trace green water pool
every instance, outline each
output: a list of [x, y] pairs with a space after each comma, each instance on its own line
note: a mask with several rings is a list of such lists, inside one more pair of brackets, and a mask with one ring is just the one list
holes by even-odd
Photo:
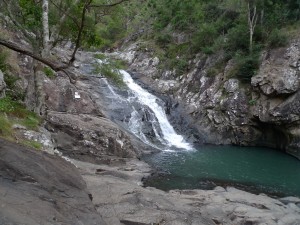
[[284, 153], [273, 149], [248, 147], [220, 146], [202, 146], [194, 151], [174, 151], [162, 152], [151, 155], [145, 156], [144, 160], [154, 167], [158, 173], [144, 181], [145, 186], [152, 186], [163, 190], [178, 189], [211, 189], [217, 186], [233, 186], [254, 193], [265, 193], [274, 196], [300, 196], [300, 160]]

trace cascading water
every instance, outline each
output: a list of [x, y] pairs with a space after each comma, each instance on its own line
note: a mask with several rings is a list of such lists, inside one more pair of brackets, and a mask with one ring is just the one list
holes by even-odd
[[[168, 120], [165, 112], [162, 106], [157, 102], [162, 101], [155, 96], [151, 94], [135, 83], [129, 73], [121, 69], [121, 74], [123, 75], [123, 79], [126, 84], [130, 90], [132, 97], [127, 98], [130, 101], [137, 101], [141, 105], [151, 110], [148, 110], [150, 119], [148, 117], [148, 122], [151, 122], [153, 131], [155, 135], [158, 140], [162, 145], [167, 147], [166, 151], [167, 150], [173, 147], [181, 149], [192, 150], [192, 148], [190, 144], [184, 141], [184, 138], [176, 133], [174, 129]], [[138, 114], [134, 108], [131, 119], [129, 123], [129, 128], [133, 133], [137, 135], [145, 142], [145, 135], [141, 131], [141, 124], [137, 121], [142, 119], [138, 117]]]
[[[103, 110], [107, 116], [121, 126], [122, 126], [136, 136], [143, 142], [148, 145], [165, 151], [170, 150], [182, 149], [187, 150], [193, 150], [192, 146], [184, 140], [182, 136], [177, 134], [167, 118], [164, 108], [164, 102], [155, 96], [151, 94], [134, 82], [130, 74], [123, 70], [120, 70], [121, 75], [123, 76], [123, 80], [128, 87], [126, 90], [117, 88], [109, 84], [106, 78], [99, 78], [99, 88], [95, 91], [99, 93], [97, 96], [97, 101], [101, 102], [101, 104], [107, 106]], [[85, 70], [82, 72], [87, 72], [91, 74], [95, 71], [89, 62], [82, 67]], [[94, 61], [96, 66], [110, 63], [109, 60], [105, 60], [95, 59]]]

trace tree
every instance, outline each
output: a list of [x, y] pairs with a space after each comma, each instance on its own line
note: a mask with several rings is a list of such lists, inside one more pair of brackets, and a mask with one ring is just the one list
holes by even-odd
[[[28, 55], [52, 68], [54, 71], [62, 70], [67, 73], [66, 68], [74, 62], [76, 54], [86, 34], [93, 32], [92, 27], [96, 22], [90, 23], [88, 27], [86, 22], [88, 18], [98, 18], [92, 15], [94, 15], [107, 10], [129, 0], [119, 0], [114, 2], [106, 3], [108, 1], [100, 0], [44, 0], [40, 1], [36, 0], [22, 0], [16, 1], [2, 0], [5, 7], [0, 9], [2, 20], [6, 20], [9, 25], [22, 33], [27, 42], [31, 44], [31, 49], [20, 46], [17, 44], [0, 38], [0, 44], [11, 49]], [[58, 62], [54, 62], [49, 59], [50, 50], [60, 42], [64, 40], [72, 40], [75, 44], [74, 50], [68, 64], [66, 65], [62, 65]], [[49, 20], [49, 13], [55, 14], [58, 16], [53, 18], [51, 22]], [[68, 31], [63, 33], [63, 28]], [[66, 28], [65, 23], [70, 26]]]
[[[44, 115], [44, 97], [40, 72], [44, 68], [43, 64], [47, 65], [55, 71], [63, 71], [69, 78], [71, 83], [76, 82], [76, 74], [68, 67], [74, 62], [76, 53], [81, 45], [83, 40], [96, 36], [95, 31], [95, 24], [97, 23], [95, 15], [114, 7], [128, 0], [117, 0], [114, 2], [106, 3], [106, 0], [20, 0], [16, 1], [6, 0], [0, 0], [0, 23], [4, 23], [19, 34], [23, 34], [22, 37], [29, 45], [20, 45], [12, 41], [7, 40], [0, 36], [0, 45], [4, 46], [12, 50], [29, 56], [35, 59], [34, 64], [34, 72], [32, 76], [31, 82], [33, 86], [35, 94], [35, 101], [30, 104], [30, 109], [34, 110], [37, 114]], [[72, 41], [75, 45], [69, 63], [63, 64], [51, 56], [51, 49], [63, 41]], [[107, 13], [101, 15], [108, 15]]]
[[249, 41], [249, 52], [252, 53], [253, 47], [253, 38], [254, 32], [257, 22], [257, 17], [258, 19], [257, 13], [257, 9], [255, 4], [253, 0], [248, 0], [247, 5], [248, 24], [249, 30], [249, 36], [250, 34]]

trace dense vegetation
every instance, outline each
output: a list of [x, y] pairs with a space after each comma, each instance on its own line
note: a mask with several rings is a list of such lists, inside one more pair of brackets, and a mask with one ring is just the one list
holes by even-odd
[[234, 58], [237, 64], [234, 73], [244, 80], [248, 80], [255, 72], [259, 64], [259, 56], [262, 49], [284, 46], [287, 42], [289, 32], [296, 27], [300, 18], [300, 0], [187, 0], [150, 0], [143, 3], [142, 9], [137, 17], [140, 22], [138, 29], [144, 24], [144, 39], [155, 40], [155, 44], [165, 52], [162, 56], [168, 67], [176, 67], [179, 73], [185, 72], [188, 66], [187, 61], [200, 51], [206, 54], [211, 54], [223, 52], [225, 61]]

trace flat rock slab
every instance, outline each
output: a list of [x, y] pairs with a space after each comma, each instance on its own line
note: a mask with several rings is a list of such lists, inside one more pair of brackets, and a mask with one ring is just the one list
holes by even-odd
[[91, 201], [84, 181], [78, 172], [75, 166], [59, 157], [41, 152], [25, 148], [22, 146], [0, 139], [0, 224], [7, 225], [80, 225], [104, 225], [106, 224], [101, 217], [96, 211]]
[[133, 160], [127, 159], [123, 165], [114, 166], [96, 165], [77, 161], [73, 161], [80, 171], [93, 197], [93, 201], [97, 209], [107, 224], [116, 225], [177, 225], [202, 225], [219, 224], [242, 225], [246, 224], [285, 225], [296, 225], [300, 224], [300, 208], [292, 201], [283, 202], [269, 197], [263, 194], [257, 195], [229, 187], [225, 189], [221, 187], [211, 190], [173, 190], [169, 192], [165, 192], [151, 187], [143, 188], [140, 181], [143, 176], [149, 175], [150, 169], [148, 165], [138, 160]]

